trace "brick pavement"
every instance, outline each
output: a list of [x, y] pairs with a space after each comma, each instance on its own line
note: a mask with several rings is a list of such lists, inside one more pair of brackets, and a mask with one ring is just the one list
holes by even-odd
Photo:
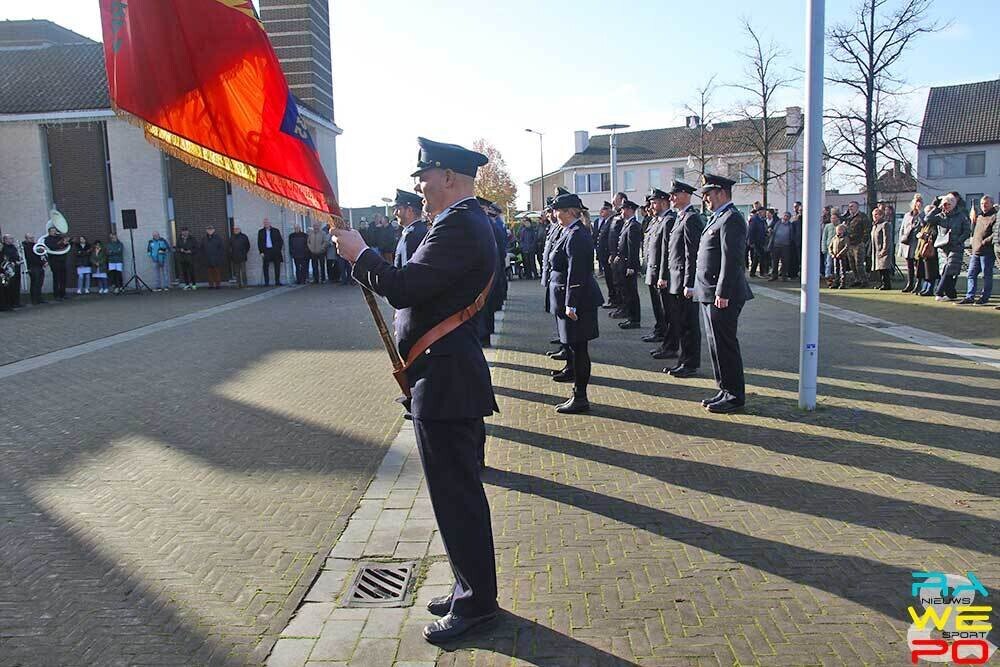
[[[4, 380], [0, 408], [0, 598], [0, 666], [261, 664], [317, 573], [401, 423], [388, 366], [359, 293], [355, 289], [309, 287]], [[132, 326], [139, 319], [134, 313], [107, 310], [108, 331]], [[65, 311], [39, 309], [58, 328]], [[173, 295], [154, 295], [141, 304], [173, 302]], [[122, 306], [140, 302], [123, 296]], [[202, 292], [178, 296], [202, 299]], [[232, 295], [222, 290], [211, 301]]]
[[[50, 303], [35, 307], [28, 305], [13, 313], [0, 313], [0, 339], [5, 343], [0, 348], [0, 365], [54, 351], [98, 339], [264, 292], [266, 288], [253, 288], [241, 290], [227, 288], [218, 290], [201, 289], [191, 292], [179, 290], [157, 293], [114, 295], [70, 295], [66, 302], [56, 303], [46, 296]], [[27, 296], [22, 294], [22, 303], [27, 303]]]

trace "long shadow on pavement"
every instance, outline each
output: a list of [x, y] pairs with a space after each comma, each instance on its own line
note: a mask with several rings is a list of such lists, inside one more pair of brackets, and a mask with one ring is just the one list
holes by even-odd
[[668, 456], [648, 456], [516, 428], [493, 425], [490, 434], [500, 438], [650, 476], [669, 484], [738, 500], [848, 523], [946, 545], [961, 544], [966, 548], [992, 556], [1000, 553], [996, 539], [1000, 532], [998, 522], [969, 514], [819, 483]]
[[[820, 435], [797, 433], [745, 423], [697, 417], [676, 413], [654, 413], [593, 403], [591, 416], [602, 416], [661, 429], [671, 433], [705, 439], [753, 445], [773, 452], [869, 470], [934, 486], [1000, 498], [1000, 473], [946, 459], [923, 452], [911, 451], [896, 447], [866, 443]], [[501, 396], [547, 404], [553, 403], [554, 397], [534, 392], [497, 386], [494, 391]]]

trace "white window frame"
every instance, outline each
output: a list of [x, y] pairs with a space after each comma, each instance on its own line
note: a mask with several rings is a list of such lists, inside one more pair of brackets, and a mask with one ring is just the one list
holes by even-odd
[[628, 192], [632, 192], [636, 191], [635, 180], [635, 170], [623, 170], [623, 191]]

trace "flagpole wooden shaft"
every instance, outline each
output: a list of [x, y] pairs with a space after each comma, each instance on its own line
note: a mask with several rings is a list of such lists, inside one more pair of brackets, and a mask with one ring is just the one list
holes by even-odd
[[400, 355], [380, 309], [374, 293], [368, 289], [362, 286], [362, 291], [384, 346], [389, 356], [394, 370], [400, 370], [403, 365], [403, 361]]

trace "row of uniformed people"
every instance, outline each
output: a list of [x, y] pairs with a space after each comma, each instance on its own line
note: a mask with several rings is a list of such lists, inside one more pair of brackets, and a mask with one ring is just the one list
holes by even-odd
[[[737, 332], [738, 318], [744, 302], [753, 298], [744, 274], [746, 222], [731, 201], [733, 180], [707, 174], [701, 192], [714, 212], [707, 223], [691, 201], [696, 188], [676, 180], [668, 193], [654, 188], [647, 199], [654, 214], [644, 227], [637, 218], [638, 205], [619, 192], [613, 202], [605, 202], [591, 230], [583, 221], [588, 217], [580, 199], [561, 188], [551, 205], [560, 224], [551, 226], [543, 254], [543, 283], [546, 287], [546, 310], [557, 317], [560, 351], [548, 353], [553, 359], [566, 360], [566, 367], [553, 373], [554, 381], [574, 383], [574, 397], [556, 408], [561, 412], [581, 412], [590, 409], [585, 387], [590, 375], [590, 357], [585, 341], [598, 337], [597, 307], [603, 299], [593, 273], [594, 256], [604, 271], [609, 293], [604, 308], [612, 308], [611, 318], [627, 318], [618, 325], [625, 330], [642, 326], [638, 282], [641, 275], [650, 295], [655, 321], [653, 331], [641, 340], [661, 344], [649, 353], [657, 360], [677, 359], [663, 371], [676, 378], [694, 377], [699, 370], [701, 353], [701, 322], [705, 323], [718, 393], [701, 402], [710, 412], [725, 413], [741, 409], [745, 403], [745, 385]], [[565, 264], [576, 267], [571, 276], [557, 269]], [[577, 295], [570, 305], [567, 292]], [[579, 267], [586, 262], [589, 272]]]

